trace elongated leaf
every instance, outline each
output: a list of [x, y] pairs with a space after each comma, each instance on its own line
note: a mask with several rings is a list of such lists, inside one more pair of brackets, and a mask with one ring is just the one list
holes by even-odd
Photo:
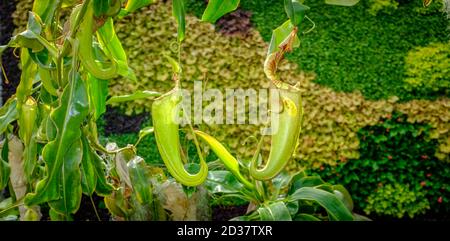
[[291, 201], [304, 200], [315, 201], [325, 209], [328, 213], [331, 220], [346, 221], [353, 221], [353, 216], [341, 200], [333, 194], [323, 190], [310, 187], [302, 187], [294, 192], [294, 193], [287, 198]]
[[120, 179], [120, 181], [130, 188], [132, 188], [132, 185], [130, 177], [129, 170], [127, 164], [130, 161], [134, 158], [135, 158], [135, 153], [129, 150], [123, 150], [116, 154], [115, 159], [115, 170]]
[[94, 163], [95, 171], [97, 179], [96, 189], [95, 191], [97, 195], [101, 196], [105, 196], [110, 195], [113, 190], [113, 188], [111, 184], [107, 181], [105, 168], [105, 163], [97, 153], [91, 149], [91, 159]]
[[271, 203], [270, 205], [261, 207], [257, 210], [259, 214], [261, 222], [262, 221], [292, 221], [289, 211], [284, 202], [275, 202], [275, 203]]
[[211, 23], [215, 23], [219, 18], [228, 13], [232, 11], [236, 10], [240, 2], [240, 0], [210, 0], [202, 16], [202, 21], [206, 21]]
[[293, 201], [295, 202], [287, 202], [286, 205], [287, 209], [288, 207], [289, 212], [292, 217], [297, 214], [297, 213], [299, 209], [299, 202], [297, 201]]
[[157, 97], [161, 95], [159, 92], [151, 91], [143, 90], [145, 91], [137, 91], [132, 94], [119, 96], [114, 96], [109, 99], [108, 100], [106, 103], [107, 104], [117, 103], [129, 101], [136, 100], [140, 99], [153, 98]]
[[97, 176], [95, 172], [94, 160], [90, 159], [92, 158], [90, 147], [88, 141], [85, 137], [82, 137], [83, 154], [81, 162], [81, 178], [82, 192], [87, 195], [90, 196], [94, 193], [97, 183]]
[[59, 200], [50, 202], [50, 206], [56, 211], [67, 216], [77, 210], [79, 206], [81, 197], [81, 175], [79, 167], [82, 159], [82, 146], [80, 138], [81, 134], [81, 125], [87, 115], [88, 105], [88, 101], [84, 84], [78, 74], [73, 74], [69, 83], [64, 90], [61, 99], [61, 104], [51, 113], [50, 117], [56, 128], [57, 132], [55, 139], [46, 144], [42, 152], [42, 156], [46, 166], [46, 175], [44, 179], [38, 182], [34, 193], [29, 193], [25, 199], [25, 204], [30, 206], [53, 200]]
[[147, 127], [145, 128], [140, 130], [139, 133], [139, 137], [137, 143], [136, 141], [136, 145], [145, 137], [153, 133], [154, 133], [154, 128], [152, 127]]
[[185, 4], [184, 0], [173, 0], [172, 3], [172, 11], [178, 26], [178, 41], [180, 42], [184, 40], [185, 36], [185, 15], [186, 13]]
[[325, 183], [319, 176], [307, 176], [294, 181], [292, 181], [290, 189], [292, 191], [289, 193], [293, 193], [296, 190], [303, 187], [315, 187], [321, 185]]
[[207, 179], [205, 182], [205, 186], [208, 190], [209, 192], [214, 193], [236, 193], [240, 192], [243, 188], [243, 186], [230, 171], [209, 171]]
[[106, 110], [106, 99], [108, 95], [108, 81], [99, 79], [90, 74], [87, 74], [88, 78], [86, 82], [88, 92], [90, 112], [94, 114], [94, 119], [97, 120]]
[[352, 6], [356, 5], [359, 1], [360, 0], [325, 0], [325, 2], [326, 4], [342, 6]]
[[288, 16], [291, 21], [292, 25], [297, 26], [299, 26], [303, 20], [305, 16], [305, 12], [310, 9], [308, 6], [302, 4], [300, 1], [296, 0], [285, 0], [284, 2], [285, 10]]
[[20, 113], [21, 108], [22, 104], [26, 101], [31, 94], [34, 77], [35, 77], [37, 69], [37, 65], [34, 63], [32, 61], [27, 50], [22, 49], [20, 57], [22, 69], [21, 77], [20, 78], [20, 82], [17, 88], [16, 93], [18, 103], [17, 104], [18, 112]]
[[220, 159], [226, 168], [243, 184], [250, 189], [254, 189], [254, 185], [247, 180], [240, 172], [239, 167], [239, 163], [238, 161], [218, 140], [211, 136], [203, 132], [199, 131], [195, 131], [196, 136], [197, 135], [203, 140], [208, 143], [208, 144], [214, 152]]
[[126, 14], [131, 13], [139, 9], [155, 2], [155, 0], [128, 0], [125, 8]]
[[[280, 26], [274, 30], [273, 31], [271, 39], [269, 46], [268, 55], [278, 51], [280, 44], [284, 42], [290, 35], [294, 27], [290, 20], [288, 20], [285, 22]], [[294, 42], [293, 47], [298, 47], [300, 43], [300, 39], [296, 36]]]
[[128, 169], [130, 174], [130, 178], [133, 186], [133, 190], [136, 196], [137, 200], [140, 204], [150, 204], [153, 202], [153, 198], [151, 180], [151, 174], [147, 168], [143, 159], [139, 157], [132, 159], [128, 164]]
[[9, 165], [7, 161], [8, 161], [8, 154], [9, 150], [8, 145], [8, 140], [6, 137], [3, 143], [3, 146], [1, 150], [0, 157], [0, 190], [4, 189], [8, 184], [11, 170]]
[[0, 109], [0, 135], [4, 133], [6, 130], [9, 124], [18, 118], [17, 106], [17, 102], [16, 98], [10, 98]]
[[105, 164], [101, 157], [100, 157], [90, 145], [88, 140], [85, 136], [82, 137], [83, 147], [83, 156], [81, 165], [82, 177], [82, 189], [84, 194], [91, 195], [94, 191], [100, 196], [105, 196], [111, 194], [113, 188], [111, 184], [107, 181], [106, 177]]
[[100, 44], [102, 48], [107, 54], [110, 58], [114, 59], [118, 66], [118, 72], [121, 76], [126, 77], [132, 80], [136, 81], [136, 77], [132, 69], [128, 66], [128, 62], [126, 53], [119, 39], [116, 34], [114, 27], [113, 19], [111, 17], [106, 20], [104, 25], [99, 29], [98, 28], [97, 34]]
[[273, 193], [275, 198], [279, 194], [280, 190], [288, 186], [292, 178], [292, 177], [287, 171], [283, 171], [271, 180], [274, 188], [274, 192]]
[[36, 128], [28, 144], [25, 145], [23, 156], [24, 162], [23, 161], [23, 166], [26, 178], [28, 182], [28, 183], [32, 183], [34, 176], [34, 172], [36, 167], [37, 161], [37, 148], [38, 146], [36, 140], [37, 129]]

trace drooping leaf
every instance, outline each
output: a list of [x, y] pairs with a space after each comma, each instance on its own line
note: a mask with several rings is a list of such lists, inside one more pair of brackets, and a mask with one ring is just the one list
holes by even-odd
[[10, 174], [11, 170], [8, 161], [8, 154], [9, 150], [8, 145], [8, 140], [9, 139], [5, 138], [1, 151], [0, 156], [0, 190], [2, 190], [8, 185], [9, 181]]
[[6, 131], [9, 124], [18, 118], [17, 105], [17, 99], [15, 98], [10, 98], [0, 109], [0, 135], [4, 133]]
[[360, 0], [325, 0], [325, 2], [326, 4], [342, 6], [353, 6], [357, 4]]
[[36, 74], [37, 69], [37, 65], [32, 61], [27, 51], [23, 49], [21, 51], [20, 58], [22, 69], [22, 71], [19, 84], [16, 91], [17, 103], [18, 112], [20, 113], [22, 104], [26, 101], [31, 94], [33, 83], [34, 78]]
[[120, 181], [130, 188], [132, 188], [133, 187], [131, 181], [129, 171], [127, 164], [131, 160], [136, 157], [135, 153], [129, 149], [125, 149], [116, 154], [115, 159], [115, 170], [120, 179]]
[[292, 25], [297, 26], [299, 26], [302, 22], [305, 16], [305, 12], [310, 9], [308, 6], [302, 4], [300, 1], [296, 0], [285, 0], [284, 3], [285, 10], [288, 16], [291, 21]]
[[275, 202], [273, 203], [272, 203], [267, 206], [262, 206], [257, 210], [259, 214], [261, 222], [262, 221], [292, 221], [291, 215], [290, 215], [289, 211], [284, 202]]
[[135, 11], [139, 9], [155, 2], [155, 0], [128, 0], [127, 3], [127, 4], [124, 10], [124, 13], [121, 13], [121, 16], [124, 16]]
[[288, 186], [292, 178], [292, 176], [286, 171], [281, 171], [276, 177], [272, 179], [272, 182], [274, 190], [273, 193], [274, 197], [278, 196], [278, 195], [280, 192], [280, 190]]
[[95, 170], [95, 174], [97, 178], [97, 182], [95, 191], [97, 195], [102, 196], [110, 195], [113, 190], [112, 186], [108, 181], [106, 177], [107, 173], [106, 172], [106, 168], [105, 164], [103, 160], [95, 151], [91, 149], [90, 156], [91, 154], [91, 159], [93, 163]]
[[185, 4], [184, 0], [173, 0], [172, 3], [172, 10], [173, 16], [174, 16], [178, 26], [178, 41], [181, 42], [184, 40], [185, 36], [185, 17], [186, 11]]
[[219, 18], [228, 13], [232, 11], [236, 10], [240, 2], [240, 0], [210, 0], [202, 16], [202, 21], [206, 21], [211, 23], [215, 23]]
[[132, 94], [119, 96], [114, 96], [107, 100], [106, 104], [118, 103], [135, 100], [148, 98], [152, 98], [157, 97], [161, 95], [159, 92], [145, 90], [143, 91], [137, 91]]
[[323, 190], [310, 187], [302, 187], [289, 196], [288, 200], [292, 201], [301, 200], [307, 200], [316, 202], [326, 210], [331, 220], [344, 221], [352, 221], [353, 217], [351, 213], [342, 201], [332, 193]]
[[139, 133], [139, 137], [137, 142], [135, 143], [138, 143], [145, 137], [153, 133], [154, 133], [154, 128], [152, 127], [145, 127], [145, 128], [140, 130]]
[[291, 194], [302, 187], [315, 187], [321, 185], [325, 183], [319, 176], [305, 176], [302, 174], [297, 174], [292, 178], [289, 189], [288, 194]]
[[217, 155], [227, 169], [243, 184], [248, 188], [253, 190], [254, 186], [254, 185], [245, 178], [241, 173], [239, 167], [239, 163], [237, 159], [223, 146], [223, 144], [213, 137], [201, 131], [195, 131], [195, 134], [201, 138], [203, 140], [208, 143], [208, 144], [216, 155]]
[[35, 0], [33, 4], [33, 6], [32, 11], [37, 14], [45, 25], [46, 26], [50, 26], [52, 22], [55, 11], [61, 1], [62, 0]]
[[310, 214], [300, 213], [302, 214], [298, 214], [294, 217], [294, 221], [321, 221], [320, 219]]
[[80, 165], [82, 157], [82, 146], [80, 138], [81, 134], [81, 125], [87, 115], [88, 105], [88, 100], [84, 83], [78, 74], [72, 73], [70, 81], [62, 93], [61, 104], [51, 113], [50, 118], [57, 130], [55, 138], [45, 145], [42, 152], [42, 156], [45, 163], [47, 172], [45, 178], [37, 183], [35, 192], [27, 194], [25, 201], [26, 205], [31, 206], [50, 201], [50, 205], [53, 210], [62, 214], [68, 217], [78, 209], [81, 198], [81, 178]]
[[[274, 30], [273, 31], [271, 39], [269, 46], [268, 55], [273, 54], [271, 53], [277, 52], [280, 45], [282, 43], [289, 37], [294, 27], [290, 20], [288, 20], [285, 22], [280, 26]], [[298, 47], [300, 43], [300, 39], [296, 36], [293, 45], [293, 47]]]
[[136, 77], [133, 70], [128, 66], [128, 61], [126, 53], [122, 45], [115, 32], [113, 19], [111, 17], [106, 20], [104, 25], [99, 29], [98, 28], [97, 34], [100, 44], [102, 48], [107, 54], [110, 58], [114, 59], [118, 66], [118, 73], [122, 76], [130, 79], [136, 81]]
[[90, 196], [94, 193], [97, 183], [97, 176], [95, 172], [94, 160], [91, 159], [92, 157], [90, 148], [88, 140], [84, 137], [82, 137], [83, 154], [81, 162], [81, 178], [82, 192], [87, 195]]
[[214, 193], [237, 193], [241, 191], [244, 187], [231, 172], [227, 171], [209, 171], [208, 176], [205, 182], [205, 186], [208, 190], [209, 192]]

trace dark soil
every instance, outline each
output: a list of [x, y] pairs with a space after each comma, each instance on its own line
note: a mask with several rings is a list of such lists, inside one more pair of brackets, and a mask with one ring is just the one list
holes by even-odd
[[[9, 83], [2, 75], [2, 96], [3, 104], [9, 97], [15, 93], [18, 84], [20, 80], [20, 76], [21, 72], [18, 66], [19, 60], [15, 57], [13, 53], [13, 49], [9, 48], [2, 54], [2, 63], [6, 73]], [[5, 1], [1, 0], [0, 3], [0, 41], [0, 45], [3, 45], [7, 43], [11, 37], [15, 27], [12, 20], [11, 14], [15, 11], [16, 7], [16, 1]]]
[[247, 11], [241, 9], [237, 9], [237, 10], [226, 15], [221, 18], [217, 21], [216, 25], [219, 29], [219, 32], [225, 35], [237, 36], [241, 36], [243, 37], [247, 36], [252, 26], [250, 21], [251, 13]]
[[212, 207], [212, 212], [213, 210], [212, 217], [212, 221], [227, 221], [235, 217], [244, 215], [247, 211], [248, 205], [245, 205], [241, 206], [216, 206]]
[[106, 112], [103, 117], [105, 120], [104, 132], [107, 136], [113, 134], [117, 134], [139, 132], [141, 126], [143, 122], [149, 114], [143, 113], [138, 115], [132, 116], [128, 116], [124, 114], [120, 113], [119, 109], [108, 107]]

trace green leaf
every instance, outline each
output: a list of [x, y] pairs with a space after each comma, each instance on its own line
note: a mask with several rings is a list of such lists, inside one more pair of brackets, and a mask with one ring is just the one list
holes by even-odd
[[[290, 20], [288, 20], [285, 22], [280, 26], [274, 30], [273, 31], [271, 40], [269, 46], [268, 54], [273, 54], [271, 53], [277, 52], [280, 45], [282, 43], [289, 37], [294, 27]], [[293, 45], [293, 47], [297, 47], [300, 45], [300, 41], [298, 37], [296, 35]]]
[[113, 188], [111, 184], [106, 180], [106, 175], [104, 162], [101, 158], [90, 145], [86, 137], [82, 137], [83, 147], [83, 156], [81, 164], [82, 178], [82, 189], [84, 194], [91, 195], [94, 191], [100, 196], [105, 196], [111, 194]]
[[51, 201], [49, 204], [54, 211], [61, 213], [68, 217], [78, 209], [81, 198], [81, 180], [80, 165], [82, 157], [82, 146], [80, 138], [81, 134], [81, 125], [87, 115], [88, 105], [88, 100], [84, 83], [78, 74], [73, 72], [69, 83], [63, 91], [60, 105], [49, 115], [57, 130], [56, 138], [45, 145], [42, 152], [42, 157], [46, 165], [46, 174], [45, 178], [37, 183], [35, 192], [27, 194], [25, 198], [25, 204], [28, 206], [36, 205], [45, 202]]
[[153, 133], [154, 133], [154, 128], [152, 127], [145, 127], [145, 128], [140, 130], [139, 133], [138, 141], [137, 141], [135, 145], [136, 147], [138, 143], [140, 143], [141, 140], [145, 137]]
[[128, 0], [125, 9], [126, 14], [125, 15], [133, 12], [139, 9], [155, 2], [155, 0]]
[[284, 3], [285, 10], [288, 16], [291, 21], [292, 25], [296, 26], [300, 25], [305, 16], [305, 12], [310, 9], [308, 6], [302, 4], [302, 3], [297, 0], [285, 0]]
[[173, 72], [177, 74], [181, 73], [181, 68], [178, 62], [174, 59], [168, 55], [164, 54], [164, 56], [169, 62], [172, 68]]
[[325, 2], [326, 4], [342, 6], [352, 6], [356, 5], [359, 1], [360, 0], [325, 0]]
[[250, 189], [254, 189], [254, 185], [247, 180], [240, 172], [239, 167], [239, 163], [238, 161], [218, 140], [211, 136], [203, 132], [199, 131], [194, 131], [196, 135], [200, 137], [203, 140], [208, 143], [208, 144], [216, 155], [217, 155], [224, 165], [238, 180], [248, 188]]
[[320, 219], [312, 215], [308, 214], [301, 213], [303, 214], [298, 214], [294, 217], [294, 221], [321, 221]]
[[353, 210], [354, 205], [350, 194], [344, 186], [340, 185], [334, 185], [333, 188], [335, 193], [341, 200], [346, 206], [350, 211]]
[[18, 217], [20, 214], [17, 208], [10, 208], [13, 206], [17, 204], [14, 202], [12, 196], [1, 201], [0, 202], [0, 221], [14, 221], [18, 220]]
[[17, 105], [17, 99], [15, 98], [10, 98], [0, 109], [0, 135], [4, 133], [6, 131], [9, 124], [14, 121], [18, 118]]
[[316, 187], [325, 183], [319, 176], [306, 176], [302, 177], [295, 175], [297, 176], [294, 176], [291, 182], [288, 193], [291, 194], [295, 192], [297, 190], [303, 187]]
[[288, 202], [286, 203], [286, 207], [287, 207], [291, 216], [292, 216], [296, 215], [299, 210], [299, 202], [297, 201], [293, 201], [295, 202]]
[[152, 176], [143, 159], [137, 156], [127, 163], [134, 194], [135, 193], [137, 200], [140, 204], [151, 204], [153, 201], [153, 197], [151, 181], [151, 176]]
[[288, 186], [292, 178], [292, 176], [286, 171], [282, 171], [282, 172], [272, 179], [273, 189], [274, 187], [273, 193], [273, 197], [275, 197], [276, 198], [280, 192], [280, 190]]
[[21, 63], [22, 71], [19, 84], [16, 91], [17, 103], [17, 107], [19, 112], [20, 112], [22, 104], [26, 101], [31, 94], [32, 89], [33, 81], [36, 75], [37, 67], [37, 66], [31, 59], [27, 51], [23, 49], [21, 51], [20, 59]]
[[161, 95], [159, 92], [145, 90], [143, 91], [137, 91], [132, 94], [119, 96], [114, 96], [107, 100], [106, 104], [118, 103], [135, 100], [142, 99], [158, 97]]
[[323, 190], [310, 187], [302, 187], [294, 192], [294, 193], [287, 198], [291, 201], [302, 200], [315, 201], [324, 208], [327, 212], [331, 220], [344, 221], [352, 221], [353, 217], [351, 213], [347, 208], [342, 201], [333, 194]]
[[239, 193], [244, 187], [231, 172], [227, 171], [209, 171], [208, 176], [205, 182], [205, 186], [209, 192], [214, 193]]
[[240, 0], [210, 0], [202, 16], [202, 21], [206, 21], [211, 23], [215, 23], [218, 19], [224, 15], [237, 9], [238, 6], [240, 2]]
[[185, 36], [185, 15], [186, 13], [185, 4], [184, 0], [173, 0], [172, 3], [172, 10], [173, 16], [174, 16], [178, 26], [178, 41], [180, 42], [184, 40]]
[[267, 206], [263, 206], [257, 209], [258, 212], [260, 217], [261, 222], [262, 221], [292, 221], [291, 215], [290, 215], [289, 211], [284, 202], [275, 202], [270, 204]]
[[94, 0], [94, 2], [93, 4], [95, 16], [98, 17], [103, 15], [108, 11], [110, 3], [111, 0]]
[[32, 10], [37, 14], [45, 25], [46, 26], [51, 26], [53, 20], [54, 12], [55, 14], [57, 8], [61, 1], [62, 0], [35, 0], [33, 6]]
[[8, 44], [9, 47], [22, 47], [31, 49], [33, 52], [37, 52], [42, 51], [45, 47], [52, 56], [57, 56], [58, 51], [54, 45], [53, 45], [40, 35], [42, 31], [42, 24], [41, 20], [38, 15], [30, 11], [28, 22], [27, 29], [12, 38]]
[[113, 19], [111, 17], [106, 20], [104, 25], [99, 29], [98, 28], [97, 34], [100, 45], [105, 53], [107, 54], [110, 59], [114, 59], [118, 66], [118, 73], [122, 76], [130, 79], [136, 81], [136, 77], [132, 69], [128, 66], [128, 62], [126, 53], [120, 41], [115, 32]]
[[87, 138], [83, 137], [80, 139], [82, 140], [83, 150], [83, 154], [81, 162], [81, 180], [82, 192], [87, 195], [91, 197], [94, 192], [97, 184], [97, 176], [95, 172], [94, 160], [90, 159], [92, 158], [90, 147]]
[[106, 112], [106, 101], [108, 94], [108, 81], [106, 80], [99, 79], [94, 76], [90, 74], [89, 73], [87, 79], [86, 84], [88, 93], [89, 101], [90, 112], [94, 114], [94, 119], [97, 120], [102, 114]]
[[11, 170], [8, 161], [8, 154], [9, 150], [8, 145], [8, 138], [5, 138], [4, 142], [3, 140], [3, 146], [1, 150], [0, 157], [0, 190], [2, 190], [6, 187], [8, 186], [10, 174]]

